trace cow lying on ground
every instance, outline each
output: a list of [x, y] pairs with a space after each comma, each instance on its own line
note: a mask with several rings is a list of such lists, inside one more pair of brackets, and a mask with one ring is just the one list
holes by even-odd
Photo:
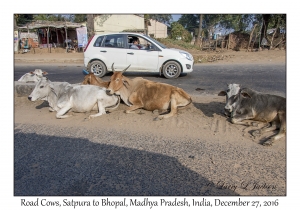
[[33, 91], [28, 97], [29, 101], [44, 100], [48, 101], [50, 107], [49, 111], [57, 111], [56, 118], [64, 118], [72, 116], [64, 114], [71, 109], [75, 112], [87, 112], [93, 110], [98, 110], [98, 113], [94, 115], [90, 115], [88, 119], [93, 118], [107, 113], [106, 112], [105, 108], [113, 109], [118, 107], [120, 100], [118, 96], [112, 95], [110, 96], [106, 94], [106, 89], [104, 88], [91, 85], [72, 85], [66, 82], [62, 83], [58, 83], [52, 82], [48, 79], [44, 77], [38, 82]]
[[286, 99], [282, 97], [274, 95], [267, 94], [263, 94], [255, 91], [248, 88], [242, 88], [239, 92], [235, 97], [231, 97], [228, 102], [230, 104], [236, 104], [232, 112], [232, 117], [231, 122], [235, 124], [250, 125], [241, 121], [246, 120], [254, 120], [264, 122], [268, 125], [251, 133], [254, 137], [266, 132], [275, 130], [279, 128], [279, 132], [273, 137], [264, 142], [263, 145], [272, 145], [276, 141], [284, 136], [286, 131]]
[[36, 82], [40, 81], [40, 80], [43, 76], [49, 74], [45, 71], [40, 70], [42, 69], [35, 69], [35, 71], [32, 71], [23, 75], [18, 81], [23, 82]]
[[108, 88], [109, 85], [109, 81], [104, 81], [98, 77], [93, 74], [95, 73], [89, 73], [89, 74], [85, 76], [83, 81], [82, 84], [86, 85], [86, 84], [99, 86], [102, 87]]
[[241, 87], [240, 84], [228, 84], [227, 87], [226, 91], [223, 91], [219, 92], [218, 96], [226, 96], [226, 104], [224, 110], [224, 114], [229, 117], [231, 116], [232, 111], [236, 104], [234, 102], [233, 104], [229, 104], [229, 99], [230, 99], [238, 94]]
[[172, 86], [167, 84], [150, 81], [139, 77], [132, 79], [127, 78], [123, 74], [130, 66], [130, 65], [122, 71], [115, 71], [112, 63], [112, 71], [114, 72], [111, 77], [109, 86], [107, 89], [107, 94], [114, 94], [119, 95], [126, 105], [131, 106], [124, 112], [129, 113], [133, 113], [133, 111], [137, 109], [142, 108], [149, 111], [160, 110], [170, 110], [170, 113], [163, 115], [159, 115], [155, 120], [172, 117], [177, 113], [177, 108], [186, 106], [192, 102], [191, 98], [185, 91], [180, 88]]

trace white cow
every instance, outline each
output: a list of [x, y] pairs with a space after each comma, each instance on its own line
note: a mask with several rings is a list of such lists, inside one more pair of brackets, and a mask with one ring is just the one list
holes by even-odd
[[37, 83], [32, 93], [28, 97], [29, 101], [44, 100], [48, 101], [50, 107], [49, 110], [52, 111], [57, 111], [56, 118], [64, 118], [72, 116], [64, 114], [71, 109], [75, 112], [87, 112], [93, 110], [98, 110], [98, 113], [94, 115], [90, 115], [88, 119], [93, 118], [107, 113], [106, 112], [105, 108], [109, 109], [113, 109], [117, 108], [120, 102], [120, 98], [114, 94], [110, 96], [106, 94], [106, 88], [101, 87], [92, 85], [82, 85], [76, 84], [72, 85], [66, 82], [61, 83], [55, 82], [51, 82], [48, 78], [44, 77]]
[[40, 80], [43, 76], [49, 74], [45, 71], [40, 70], [42, 69], [35, 69], [35, 71], [32, 71], [23, 75], [18, 81], [23, 82], [36, 82], [40, 81]]

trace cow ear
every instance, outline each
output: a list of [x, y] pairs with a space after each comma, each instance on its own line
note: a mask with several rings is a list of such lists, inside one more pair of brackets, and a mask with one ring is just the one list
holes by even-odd
[[226, 94], [226, 92], [224, 91], [220, 91], [222, 92], [219, 92], [218, 96], [225, 96]]
[[122, 79], [122, 82], [125, 87], [127, 88], [127, 85], [129, 85], [128, 81], [126, 79], [125, 81], [123, 77]]
[[49, 73], [45, 71], [41, 74], [46, 75]]
[[245, 98], [251, 98], [251, 97], [247, 92], [243, 91], [241, 91], [241, 95]]
[[35, 73], [32, 71], [28, 73], [33, 74]]

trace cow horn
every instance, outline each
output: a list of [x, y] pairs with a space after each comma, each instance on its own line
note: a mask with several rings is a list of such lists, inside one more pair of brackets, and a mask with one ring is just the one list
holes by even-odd
[[112, 67], [112, 71], [115, 72], [114, 67], [113, 68], [114, 63], [113, 62], [111, 69]]
[[121, 72], [125, 72], [131, 65], [131, 64], [126, 68]]

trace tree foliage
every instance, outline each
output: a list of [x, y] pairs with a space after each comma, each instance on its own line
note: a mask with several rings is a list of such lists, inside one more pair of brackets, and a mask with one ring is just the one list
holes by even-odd
[[145, 19], [152, 19], [165, 24], [170, 25], [173, 19], [171, 14], [146, 14], [144, 15]]
[[222, 28], [237, 31], [244, 31], [242, 32], [249, 31], [251, 27], [251, 26], [258, 23], [259, 16], [258, 16], [255, 14], [224, 14], [220, 16], [220, 20], [219, 24]]
[[74, 20], [73, 21], [77, 23], [81, 23], [87, 21], [87, 15], [85, 14], [75, 14], [74, 16]]
[[[262, 21], [261, 36], [260, 42], [262, 42], [263, 37], [264, 38], [266, 39], [268, 44], [270, 47], [271, 48], [278, 46], [280, 44], [284, 43], [286, 38], [285, 36], [286, 26], [286, 15], [284, 14], [262, 14], [261, 17]], [[270, 34], [268, 34], [268, 29], [276, 29]], [[276, 38], [276, 40], [274, 43], [274, 38]]]
[[189, 31], [186, 30], [181, 24], [177, 22], [173, 22], [171, 25], [171, 39], [178, 39], [179, 37], [185, 42], [191, 42], [192, 38], [192, 37]]
[[34, 20], [39, 20], [54, 21], [69, 21], [69, 17], [67, 15], [57, 14], [36, 14], [38, 15], [34, 15]]
[[31, 14], [14, 14], [15, 24], [15, 25], [19, 26], [24, 25], [31, 22], [34, 18], [33, 16], [35, 15]]
[[198, 27], [199, 25], [199, 15], [195, 14], [184, 14], [178, 19], [178, 23], [179, 23], [187, 30], [191, 32], [194, 32], [194, 29]]

